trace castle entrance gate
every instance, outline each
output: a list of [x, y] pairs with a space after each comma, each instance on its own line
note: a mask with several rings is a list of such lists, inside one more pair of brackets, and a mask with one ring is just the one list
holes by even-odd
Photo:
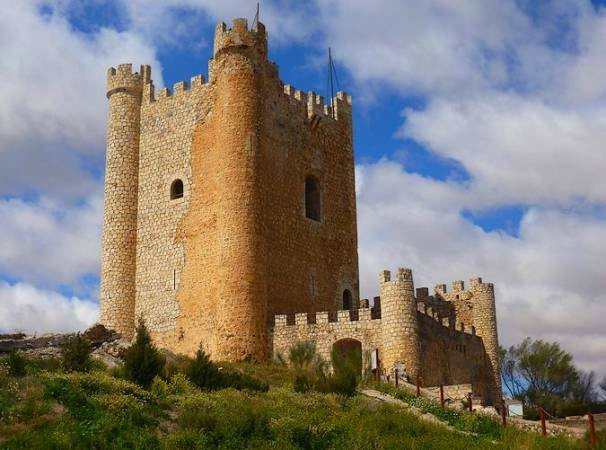
[[345, 364], [353, 364], [355, 367], [357, 372], [361, 374], [363, 366], [362, 353], [362, 343], [355, 339], [345, 338], [337, 341], [333, 344], [332, 349], [339, 356], [340, 356]]

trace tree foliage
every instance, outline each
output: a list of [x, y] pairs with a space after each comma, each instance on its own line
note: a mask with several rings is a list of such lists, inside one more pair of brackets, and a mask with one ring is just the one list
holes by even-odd
[[599, 382], [599, 386], [602, 391], [602, 397], [606, 402], [606, 376], [604, 376], [604, 377], [600, 383]]
[[151, 341], [151, 337], [142, 319], [140, 319], [136, 332], [136, 341], [127, 351], [125, 356], [124, 373], [128, 378], [141, 386], [148, 388], [151, 384], [154, 378], [162, 373], [165, 363], [165, 359]]
[[209, 358], [200, 346], [195, 357], [188, 365], [185, 372], [188, 379], [203, 390], [212, 390], [219, 389], [222, 385], [222, 375], [217, 367]]
[[501, 372], [504, 387], [513, 397], [523, 401], [529, 406], [542, 406], [551, 411], [563, 415], [568, 411], [584, 410], [588, 404], [597, 401], [597, 395], [595, 375], [592, 371], [587, 373], [577, 369], [574, 364], [572, 355], [561, 348], [557, 342], [549, 342], [527, 338], [518, 345], [511, 347], [507, 350], [501, 349]]

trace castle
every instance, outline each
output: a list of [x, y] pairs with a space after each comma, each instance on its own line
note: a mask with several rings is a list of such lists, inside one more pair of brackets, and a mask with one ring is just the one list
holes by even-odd
[[401, 366], [410, 377], [421, 376], [425, 385], [471, 383], [487, 402], [500, 398], [500, 384], [494, 288], [474, 278], [467, 290], [459, 280], [448, 293], [444, 284], [436, 287], [434, 296], [425, 288], [414, 289], [411, 270], [401, 268], [393, 278], [386, 270], [379, 275], [380, 295], [372, 303], [359, 297], [356, 212], [351, 97], [340, 91], [327, 105], [319, 94], [298, 91], [280, 80], [277, 65], [269, 61], [266, 29], [259, 21], [249, 30], [246, 19], [235, 19], [231, 28], [222, 23], [216, 27], [213, 56], [209, 62], [207, 82], [200, 75], [156, 94], [149, 65], [134, 73], [128, 63], [107, 71], [108, 120], [101, 286], [100, 291], [101, 323], [131, 338], [138, 318], [143, 318], [157, 344], [177, 352], [191, 354], [201, 345], [216, 360], [267, 359], [301, 340], [315, 340], [321, 354], [327, 358], [333, 345], [357, 345], [389, 371]]

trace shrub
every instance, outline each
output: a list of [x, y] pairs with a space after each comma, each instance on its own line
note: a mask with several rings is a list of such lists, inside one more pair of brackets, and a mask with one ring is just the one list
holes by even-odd
[[169, 389], [169, 393], [173, 395], [185, 395], [190, 394], [198, 390], [196, 387], [183, 373], [176, 373], [171, 377], [168, 385]]
[[333, 373], [328, 373], [327, 365], [317, 353], [315, 343], [311, 341], [301, 341], [292, 346], [289, 351], [289, 360], [295, 371], [293, 387], [296, 392], [304, 393], [313, 390], [326, 393], [336, 393], [341, 395], [350, 396], [354, 395], [361, 377], [361, 352], [357, 349], [353, 349], [343, 352], [333, 348], [331, 355]]
[[91, 368], [91, 353], [92, 349], [90, 341], [82, 336], [79, 333], [69, 339], [62, 345], [62, 364], [65, 371], [88, 372]]
[[223, 387], [223, 377], [217, 366], [211, 361], [201, 346], [196, 353], [196, 357], [190, 362], [186, 369], [186, 374], [189, 379], [190, 380], [201, 389], [210, 391]]
[[319, 385], [324, 385], [326, 365], [320, 356], [316, 353], [316, 344], [312, 341], [301, 341], [292, 346], [289, 350], [288, 358], [295, 372], [293, 387], [296, 392], [303, 393], [307, 392], [315, 388], [320, 390]]
[[361, 354], [359, 350], [353, 349], [343, 353], [335, 349], [332, 350], [331, 357], [333, 368], [333, 373], [328, 379], [328, 387], [330, 392], [342, 395], [349, 396], [355, 395], [361, 374]]
[[136, 341], [127, 351], [125, 357], [124, 372], [127, 378], [146, 388], [148, 388], [154, 378], [162, 373], [165, 363], [165, 359], [151, 341], [151, 338], [143, 320], [140, 318], [136, 334]]
[[252, 391], [266, 392], [270, 389], [268, 384], [250, 376], [242, 373], [236, 372], [229, 372], [220, 372], [223, 378], [222, 383], [223, 387], [232, 387], [239, 390], [243, 390], [244, 389]]
[[191, 360], [189, 364], [186, 368], [186, 374], [190, 381], [201, 389], [209, 391], [230, 387], [240, 390], [245, 389], [255, 391], [267, 392], [269, 388], [268, 384], [254, 378], [248, 375], [237, 372], [225, 371], [219, 370], [218, 366], [211, 361], [201, 347], [200, 347], [196, 354], [195, 359]]
[[153, 380], [150, 389], [151, 393], [156, 397], [160, 398], [164, 398], [168, 395], [169, 389], [168, 384], [164, 380], [157, 376]]
[[16, 377], [22, 377], [26, 375], [27, 358], [20, 352], [12, 350], [9, 354], [8, 359], [7, 357], [8, 371], [9, 375]]

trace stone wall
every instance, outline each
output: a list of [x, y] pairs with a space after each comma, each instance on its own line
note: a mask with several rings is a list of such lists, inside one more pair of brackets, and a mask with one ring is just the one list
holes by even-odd
[[[140, 73], [133, 73], [129, 64], [108, 71], [109, 112], [101, 294], [101, 322], [131, 338], [137, 317], [144, 318], [156, 342], [178, 353], [193, 354], [200, 344], [215, 359], [268, 358], [272, 353], [283, 352], [299, 340], [315, 339], [321, 354], [328, 360], [333, 343], [343, 339], [358, 339], [365, 353], [376, 350], [386, 371], [404, 366], [409, 376], [421, 375], [427, 384], [471, 383], [482, 387], [485, 397], [498, 395], [498, 340], [493, 286], [474, 278], [468, 290], [457, 280], [451, 293], [441, 284], [430, 297], [427, 287], [415, 290], [410, 269], [400, 269], [392, 280], [388, 270], [380, 274], [380, 294], [372, 305], [359, 299], [356, 213], [351, 98], [342, 92], [327, 104], [315, 92], [303, 93], [280, 81], [277, 66], [268, 60], [267, 33], [260, 22], [250, 31], [245, 19], [235, 19], [232, 28], [218, 24], [207, 84], [201, 76], [155, 93], [149, 66], [142, 66]], [[320, 184], [320, 220], [308, 218], [305, 213], [305, 179], [312, 176]], [[177, 178], [184, 183], [184, 197], [171, 199], [170, 186]], [[349, 291], [352, 311], [344, 311], [344, 291]]]
[[493, 403], [496, 395], [494, 388], [495, 384], [491, 361], [482, 337], [476, 334], [476, 326], [457, 321], [455, 300], [464, 298], [473, 307], [476, 302], [471, 291], [464, 296], [462, 282], [457, 285], [461, 287], [451, 298], [443, 288], [438, 289], [439, 296], [428, 296], [426, 288], [418, 288], [416, 299], [413, 295], [414, 288], [410, 269], [399, 269], [393, 281], [389, 271], [380, 272], [379, 279], [381, 296], [374, 299], [374, 311], [370, 310], [368, 299], [360, 301], [364, 308], [351, 311], [338, 311], [338, 321], [328, 321], [329, 313], [282, 315], [276, 316], [271, 342], [273, 354], [287, 355], [289, 348], [299, 341], [315, 341], [319, 354], [329, 361], [332, 347], [340, 339], [354, 339], [359, 341], [365, 355], [377, 350], [382, 371], [393, 376], [395, 367], [405, 373], [413, 384], [419, 374], [422, 386], [457, 385], [471, 385], [474, 395], [481, 397], [484, 404]]
[[[163, 88], [156, 98], [153, 83], [146, 84], [141, 109], [141, 134], [139, 156], [139, 186], [137, 231], [136, 318], [142, 317], [160, 344], [170, 346], [178, 339], [176, 323], [181, 310], [176, 297], [180, 284], [184, 263], [183, 243], [176, 239], [176, 228], [190, 204], [192, 185], [191, 154], [191, 138], [195, 126], [208, 112], [208, 86], [200, 75], [192, 79], [190, 84], [182, 82], [176, 84], [171, 91]], [[172, 183], [178, 179], [183, 181], [184, 193], [182, 198], [171, 199], [170, 190]]]
[[271, 343], [274, 356], [281, 355], [287, 357], [289, 349], [298, 342], [307, 341], [315, 341], [318, 354], [329, 362], [333, 344], [343, 339], [354, 339], [360, 342], [365, 363], [368, 363], [368, 354], [381, 346], [381, 321], [371, 319], [369, 307], [356, 310], [342, 310], [337, 312], [337, 321], [329, 321], [329, 312], [319, 312], [314, 315], [312, 320], [308, 320], [308, 313], [294, 314], [294, 324], [289, 324], [289, 315], [277, 315], [271, 335]]
[[429, 386], [464, 384], [472, 384], [474, 394], [486, 397], [487, 372], [486, 367], [486, 356], [481, 338], [469, 332], [457, 330], [446, 322], [442, 323], [434, 317], [419, 311], [418, 315], [421, 368], [421, 377], [422, 385]]
[[[350, 98], [340, 92], [329, 107], [315, 92], [304, 94], [280, 81], [277, 66], [267, 59], [267, 37], [264, 26], [259, 23], [250, 31], [245, 19], [235, 19], [232, 28], [220, 23], [216, 29], [213, 59], [209, 61], [209, 82], [195, 76], [190, 85], [181, 82], [156, 94], [148, 67], [144, 77], [128, 72], [136, 82], [137, 92], [108, 78], [108, 91], [112, 91], [108, 129], [108, 160], [102, 281], [102, 321], [132, 335], [136, 318], [143, 317], [158, 344], [191, 355], [201, 343], [214, 359], [267, 358], [267, 328], [272, 315], [341, 309], [344, 290], [349, 290], [355, 305], [358, 299], [358, 276], [355, 189]], [[311, 175], [319, 179], [322, 215], [318, 222], [307, 218], [304, 210], [305, 178]], [[184, 198], [170, 200], [170, 184], [176, 179], [184, 181]], [[116, 183], [123, 183], [125, 188], [115, 189]], [[124, 121], [125, 110], [131, 115]]]

